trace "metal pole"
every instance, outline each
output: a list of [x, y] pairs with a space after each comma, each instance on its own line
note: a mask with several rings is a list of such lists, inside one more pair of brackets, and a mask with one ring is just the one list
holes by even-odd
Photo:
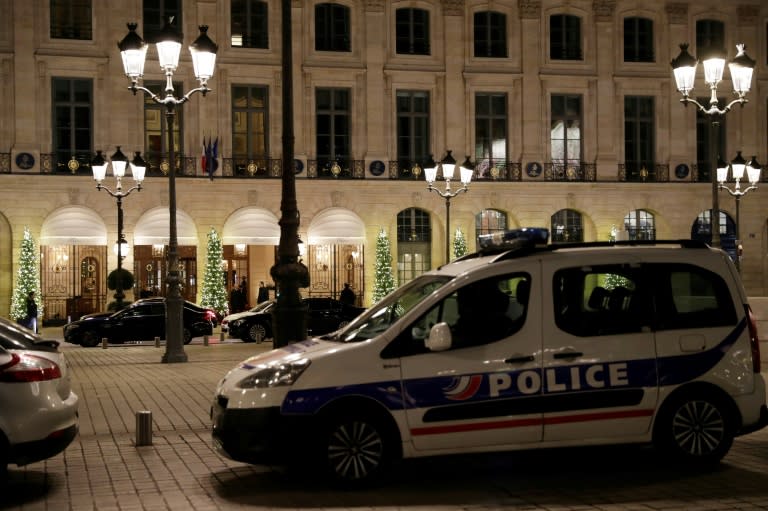
[[298, 232], [300, 217], [296, 199], [294, 163], [294, 142], [292, 72], [292, 43], [291, 0], [282, 0], [282, 89], [283, 126], [282, 145], [283, 157], [282, 164], [281, 217], [279, 221], [281, 232], [278, 249], [278, 263], [270, 269], [270, 274], [277, 286], [277, 301], [273, 311], [274, 347], [282, 347], [292, 342], [301, 341], [307, 337], [307, 310], [301, 299], [299, 287], [309, 287], [309, 273], [307, 267], [299, 261]]
[[[188, 359], [183, 347], [182, 298], [180, 290], [178, 252], [175, 175], [174, 135], [175, 101], [170, 101], [165, 104], [168, 136], [169, 176], [169, 246], [167, 259], [168, 269], [168, 289], [166, 297], [166, 349], [161, 361], [167, 363], [187, 362]], [[169, 96], [173, 94], [172, 76], [168, 73], [166, 91]]]
[[448, 195], [446, 198], [446, 236], [445, 259], [445, 263], [448, 263], [450, 260], [450, 203], [450, 198]]
[[735, 242], [736, 256], [735, 260], [736, 266], [738, 271], [741, 272], [741, 255], [739, 250], [739, 246], [741, 242], [740, 231], [740, 204], [741, 194], [735, 195], [736, 219], [736, 223], [735, 230], [736, 238]]
[[717, 181], [717, 145], [719, 142], [719, 126], [718, 113], [711, 113], [712, 140], [710, 142], [710, 170], [712, 186], [712, 201], [711, 226], [711, 246], [717, 248], [721, 248], [720, 230], [719, 185]]
[[121, 310], [123, 307], [123, 300], [124, 296], [122, 280], [122, 250], [123, 228], [122, 194], [116, 195], [117, 205], [117, 268], [115, 292], [114, 296], [117, 310]]

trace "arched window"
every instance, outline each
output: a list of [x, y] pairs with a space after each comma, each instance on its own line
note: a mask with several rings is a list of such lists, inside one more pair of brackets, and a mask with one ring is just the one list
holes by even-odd
[[477, 241], [479, 240], [479, 236], [491, 234], [503, 231], [507, 229], [507, 215], [503, 211], [492, 209], [485, 209], [476, 215], [475, 220]]
[[[735, 235], [736, 230], [734, 220], [724, 211], [720, 210], [720, 219], [719, 223], [721, 248], [727, 252], [732, 258], [736, 258]], [[708, 244], [712, 244], [711, 221], [712, 209], [700, 212], [692, 226], [691, 233], [691, 239], [702, 241]]]
[[652, 240], [656, 239], [655, 224], [655, 216], [650, 212], [642, 209], [630, 211], [624, 218], [624, 229], [629, 232], [629, 240]]
[[584, 241], [583, 236], [583, 228], [582, 215], [577, 211], [570, 209], [562, 209], [551, 216], [551, 242], [580, 242]]
[[416, 208], [408, 208], [398, 213], [397, 220], [397, 237], [398, 243], [397, 250], [398, 286], [408, 282], [431, 268], [431, 235], [430, 216], [427, 211]]

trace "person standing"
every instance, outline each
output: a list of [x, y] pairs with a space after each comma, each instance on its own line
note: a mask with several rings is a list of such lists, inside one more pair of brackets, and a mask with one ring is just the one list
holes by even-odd
[[264, 281], [260, 281], [258, 290], [257, 299], [257, 304], [263, 303], [269, 299], [269, 293], [268, 289], [265, 284]]
[[356, 296], [354, 292], [351, 288], [349, 283], [344, 283], [344, 287], [340, 293], [339, 298], [340, 302], [346, 305], [354, 305], [355, 303]]
[[35, 291], [30, 291], [27, 296], [26, 301], [26, 315], [27, 327], [36, 333], [38, 332], [37, 327], [37, 323], [38, 307], [35, 301]]

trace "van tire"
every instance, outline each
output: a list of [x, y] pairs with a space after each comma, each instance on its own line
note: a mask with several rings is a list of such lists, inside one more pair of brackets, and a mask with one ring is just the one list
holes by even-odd
[[361, 412], [343, 412], [336, 416], [326, 418], [318, 444], [318, 460], [326, 475], [336, 484], [345, 487], [363, 487], [379, 480], [388, 470], [396, 456], [396, 447], [384, 421], [372, 413]]
[[705, 395], [701, 393], [685, 393], [677, 396], [672, 396], [659, 413], [654, 430], [654, 444], [663, 454], [676, 461], [685, 463], [706, 464], [718, 463], [729, 451], [734, 439], [734, 420], [731, 414], [731, 409], [724, 400], [716, 395]]

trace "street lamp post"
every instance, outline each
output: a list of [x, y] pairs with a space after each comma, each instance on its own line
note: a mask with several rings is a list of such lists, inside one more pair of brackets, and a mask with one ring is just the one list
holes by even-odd
[[162, 98], [139, 84], [143, 76], [143, 70], [148, 45], [136, 32], [137, 23], [127, 23], [129, 33], [118, 44], [122, 56], [125, 73], [131, 81], [130, 89], [135, 96], [138, 90], [150, 97], [154, 102], [165, 106], [169, 171], [169, 238], [167, 263], [168, 267], [166, 306], [166, 350], [161, 361], [165, 363], [187, 362], [187, 357], [183, 347], [183, 325], [182, 321], [183, 299], [181, 294], [178, 261], [178, 246], [176, 212], [176, 195], [175, 180], [176, 166], [174, 150], [174, 124], [176, 107], [188, 101], [194, 93], [200, 92], [204, 97], [209, 90], [207, 83], [214, 73], [217, 46], [207, 35], [208, 25], [199, 25], [199, 35], [189, 48], [191, 54], [195, 76], [201, 85], [178, 97], [174, 96], [173, 75], [178, 65], [183, 38], [183, 34], [172, 26], [173, 17], [167, 17], [156, 44], [159, 63], [166, 76], [165, 94]]
[[[745, 45], [737, 44], [737, 55], [730, 61], [729, 66], [735, 94], [737, 98], [726, 104], [724, 108], [720, 108], [717, 93], [718, 84], [722, 79], [725, 62], [725, 50], [711, 49], [703, 59], [703, 63], [705, 83], [710, 87], [710, 100], [708, 108], [689, 96], [693, 88], [698, 60], [687, 52], [688, 44], [680, 44], [681, 53], [671, 63], [677, 88], [682, 95], [681, 102], [685, 107], [689, 103], [693, 103], [700, 111], [710, 119], [712, 130], [712, 138], [710, 142], [710, 165], [714, 166], [717, 159], [717, 149], [716, 145], [719, 137], [720, 118], [730, 111], [734, 104], [738, 103], [742, 106], [748, 101], [745, 96], [749, 92], [755, 61], [747, 56], [744, 51]], [[712, 239], [712, 246], [720, 248], [720, 215], [718, 193], [718, 184], [715, 169], [711, 169], [712, 197], [712, 210], [710, 224]]]
[[128, 166], [127, 158], [117, 145], [117, 150], [111, 157], [112, 172], [116, 180], [116, 186], [113, 190], [103, 185], [102, 182], [106, 176], [108, 164], [99, 150], [91, 163], [94, 179], [97, 183], [97, 190], [104, 190], [117, 200], [117, 269], [115, 287], [115, 305], [117, 310], [123, 309], [124, 292], [122, 280], [122, 246], [124, 242], [122, 201], [135, 190], [140, 191], [142, 182], [145, 176], [146, 164], [138, 151], [130, 165], [136, 185], [124, 191], [122, 187], [122, 179]]
[[[752, 156], [749, 162], [746, 162], [739, 151], [736, 156], [729, 165], [722, 162], [718, 162], [717, 177], [720, 189], [726, 190], [729, 194], [735, 198], [736, 222], [736, 258], [735, 263], [739, 271], [741, 271], [741, 259], [742, 255], [740, 229], [740, 201], [742, 197], [751, 191], [757, 189], [757, 184], [760, 180], [761, 166], [757, 161], [756, 156]], [[725, 184], [728, 179], [728, 175], [729, 167], [735, 183], [734, 189]], [[745, 169], [749, 183], [748, 187], [742, 190], [740, 184], [741, 179], [743, 179]]]
[[465, 161], [460, 167], [460, 180], [462, 187], [455, 190], [451, 189], [451, 181], [453, 178], [456, 165], [456, 161], [452, 156], [449, 149], [446, 156], [440, 164], [442, 171], [442, 176], [445, 181], [445, 189], [442, 191], [433, 186], [437, 173], [437, 165], [430, 156], [430, 161], [425, 164], [424, 172], [429, 191], [433, 191], [445, 199], [446, 209], [446, 229], [445, 252], [445, 261], [447, 264], [450, 260], [450, 200], [463, 192], [467, 192], [474, 170], [468, 156]]
[[272, 313], [274, 330], [274, 347], [282, 347], [292, 342], [301, 341], [307, 337], [307, 311], [301, 299], [299, 288], [310, 286], [308, 268], [300, 261], [298, 232], [300, 217], [296, 197], [294, 165], [294, 129], [293, 120], [291, 0], [281, 0], [282, 20], [281, 30], [282, 34], [282, 131], [282, 160], [280, 237], [278, 249], [278, 261], [270, 270], [270, 274], [277, 286], [277, 300]]

